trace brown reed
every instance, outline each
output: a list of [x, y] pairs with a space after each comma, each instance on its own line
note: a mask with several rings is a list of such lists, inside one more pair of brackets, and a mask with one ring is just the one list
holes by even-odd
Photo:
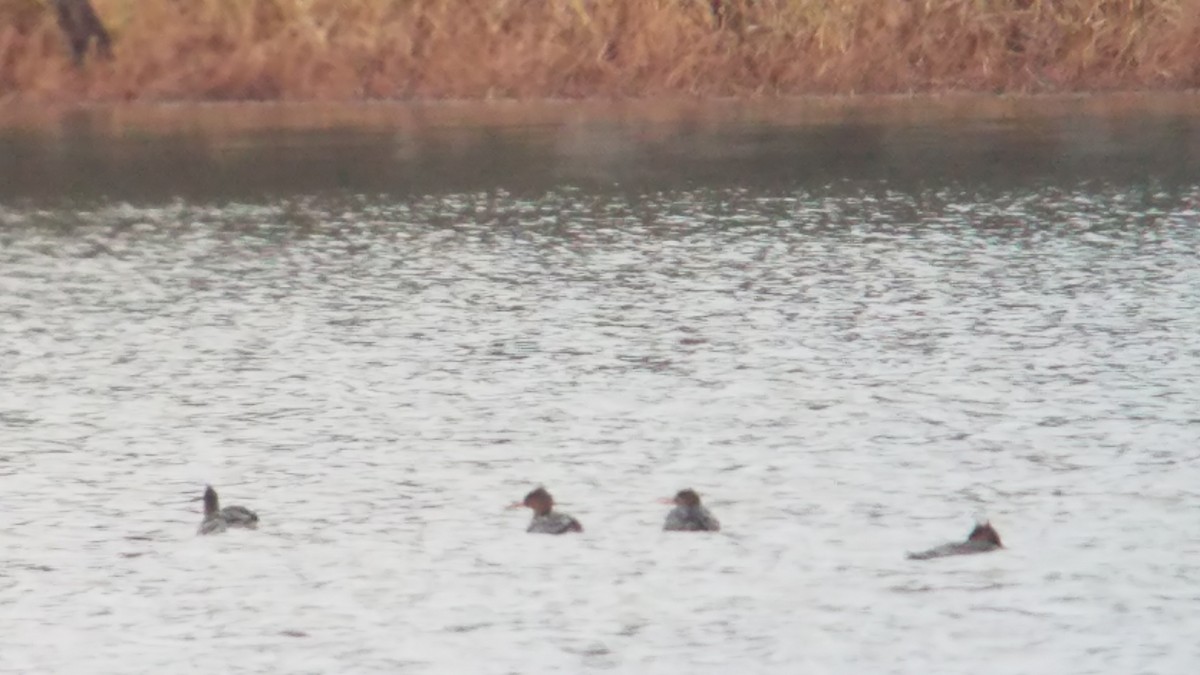
[[705, 97], [984, 91], [1014, 93], [1196, 88], [1200, 83], [1200, 0], [449, 0], [92, 0], [113, 38], [112, 60], [90, 59], [76, 69], [46, 0], [0, 0], [0, 99], [35, 101], [456, 99], [701, 96]]

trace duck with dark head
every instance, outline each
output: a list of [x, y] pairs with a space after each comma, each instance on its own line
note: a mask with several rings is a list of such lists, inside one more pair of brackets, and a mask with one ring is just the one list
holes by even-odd
[[707, 508], [702, 505], [698, 493], [691, 489], [682, 489], [673, 498], [661, 500], [665, 503], [673, 503], [676, 507], [669, 512], [663, 527], [664, 531], [711, 531], [715, 532], [720, 530], [720, 523]]
[[218, 495], [211, 486], [207, 486], [203, 496], [204, 506], [204, 516], [198, 531], [201, 535], [213, 534], [223, 532], [232, 527], [236, 528], [257, 529], [258, 517], [256, 513], [242, 506], [230, 506], [223, 509], [220, 507]]
[[579, 522], [571, 516], [564, 513], [553, 511], [554, 500], [548, 491], [543, 487], [538, 487], [527, 494], [522, 502], [513, 503], [509, 508], [519, 508], [526, 507], [533, 510], [533, 518], [526, 532], [532, 533], [561, 534], [571, 532], [582, 532], [583, 528]]
[[987, 520], [976, 524], [965, 542], [947, 544], [917, 553], [909, 553], [907, 558], [921, 560], [957, 555], [962, 555], [986, 552], [1004, 548], [998, 533]]

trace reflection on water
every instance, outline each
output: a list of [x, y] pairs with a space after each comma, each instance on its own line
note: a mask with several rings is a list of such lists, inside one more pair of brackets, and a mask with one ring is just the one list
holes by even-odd
[[833, 99], [711, 104], [684, 103], [435, 105], [403, 107], [386, 105], [314, 106], [275, 105], [101, 108], [53, 112], [42, 109], [0, 108], [0, 199], [35, 199], [57, 203], [112, 199], [156, 203], [168, 198], [258, 200], [299, 193], [417, 195], [497, 189], [529, 196], [567, 184], [590, 191], [678, 189], [700, 187], [821, 187], [840, 180], [883, 180], [904, 189], [951, 181], [1006, 187], [1089, 181], [1140, 182], [1149, 176], [1166, 185], [1191, 184], [1200, 168], [1200, 95], [1158, 95], [1153, 97], [876, 99]]
[[[316, 190], [302, 172], [294, 186], [250, 176], [251, 155], [231, 160], [231, 175], [203, 178], [202, 197], [163, 200], [177, 177], [123, 189], [111, 175], [74, 205], [20, 182], [0, 208], [0, 594], [1, 672], [164, 672], [190, 668], [237, 672], [873, 672], [1190, 672], [1200, 655], [1191, 638], [1200, 537], [1191, 521], [1200, 401], [1200, 206], [1188, 141], [1108, 149], [1110, 158], [1159, 157], [1135, 179], [1048, 179], [1089, 162], [1055, 153], [1042, 179], [986, 180], [1037, 164], [1002, 158], [993, 171], [912, 164], [904, 178], [836, 171], [823, 182], [787, 173], [785, 154], [820, 133], [772, 127], [728, 155], [735, 166], [762, 165], [738, 181], [706, 180], [722, 153], [659, 165], [636, 153], [611, 165], [626, 179], [616, 190], [556, 179], [583, 157], [546, 169], [523, 166], [562, 139], [522, 130], [529, 152], [456, 181], [449, 173], [476, 149], [447, 162], [441, 190]], [[543, 482], [587, 530], [569, 539], [524, 535], [527, 516], [501, 508]], [[660, 498], [689, 486], [699, 489], [726, 529], [719, 535], [663, 535]], [[975, 513], [989, 514], [1009, 548], [1001, 553], [924, 563], [906, 560], [903, 553], [965, 536]], [[196, 539], [204, 483], [261, 514], [262, 530]], [[278, 156], [340, 157], [352, 150], [318, 136]], [[117, 142], [94, 152], [104, 166], [154, 164]], [[78, 160], [33, 143], [31, 175]], [[947, 146], [925, 137], [925, 156], [963, 157], [971, 132]], [[199, 164], [219, 175], [217, 153]], [[676, 165], [686, 180], [659, 175]]]

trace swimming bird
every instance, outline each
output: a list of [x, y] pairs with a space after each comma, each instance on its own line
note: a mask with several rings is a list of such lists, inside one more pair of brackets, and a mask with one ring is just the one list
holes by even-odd
[[204, 504], [204, 517], [197, 534], [205, 535], [223, 532], [230, 527], [237, 527], [249, 529], [256, 529], [258, 524], [258, 514], [242, 506], [232, 506], [220, 508], [218, 496], [215, 490], [211, 486], [207, 486], [203, 496]]
[[526, 532], [533, 533], [560, 534], [571, 532], [582, 532], [583, 528], [579, 522], [571, 516], [560, 512], [553, 511], [554, 501], [549, 492], [543, 487], [538, 487], [526, 495], [523, 501], [514, 503], [508, 508], [516, 508], [527, 507], [533, 510], [534, 515]]
[[663, 527], [663, 531], [720, 531], [720, 523], [707, 508], [702, 505], [698, 493], [691, 489], [682, 489], [671, 499], [665, 499], [661, 501], [675, 504], [675, 508], [669, 512]]
[[909, 553], [907, 557], [911, 559], [920, 560], [950, 556], [987, 552], [1003, 548], [999, 535], [988, 521], [977, 523], [965, 542], [947, 544], [917, 553]]

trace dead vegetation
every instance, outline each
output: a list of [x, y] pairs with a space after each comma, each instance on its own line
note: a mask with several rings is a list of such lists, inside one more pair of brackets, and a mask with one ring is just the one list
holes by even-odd
[[1200, 83], [1200, 0], [92, 0], [112, 39], [112, 59], [87, 59], [76, 67], [48, 0], [0, 0], [0, 98], [42, 101], [153, 100], [291, 100], [539, 98], [780, 95], [970, 91], [1029, 92], [1196, 88]]

